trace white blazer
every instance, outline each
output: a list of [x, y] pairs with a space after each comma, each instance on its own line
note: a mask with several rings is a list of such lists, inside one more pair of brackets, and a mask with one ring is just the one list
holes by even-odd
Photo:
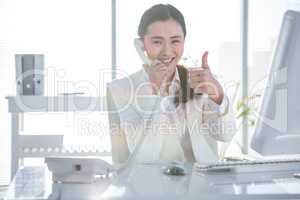
[[[177, 106], [173, 103], [174, 99], [172, 95], [178, 89], [179, 77], [177, 71], [169, 90], [170, 96], [152, 95], [148, 74], [143, 69], [125, 78], [115, 80], [108, 84], [107, 88], [115, 109], [118, 120], [115, 120], [117, 124], [113, 124], [113, 127], [120, 127], [125, 135], [126, 141], [124, 144], [128, 147], [130, 153], [133, 153], [138, 143], [142, 143], [141, 144], [136, 156], [136, 162], [178, 161], [199, 162], [213, 162], [219, 159], [217, 141], [229, 142], [232, 138], [236, 131], [235, 122], [232, 111], [226, 96], [220, 106], [215, 103], [206, 95], [198, 96], [184, 104], [181, 104]], [[125, 152], [117, 152], [121, 154]]]

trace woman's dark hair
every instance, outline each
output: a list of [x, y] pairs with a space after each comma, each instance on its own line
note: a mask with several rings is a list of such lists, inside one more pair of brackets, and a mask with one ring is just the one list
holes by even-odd
[[186, 34], [186, 27], [184, 18], [182, 14], [178, 9], [171, 5], [167, 4], [157, 4], [145, 11], [140, 21], [140, 23], [138, 29], [138, 34], [140, 38], [143, 38], [147, 31], [149, 25], [157, 21], [166, 21], [170, 19], [172, 19], [178, 22], [182, 28], [184, 35], [185, 38]]
[[188, 70], [183, 66], [182, 65], [178, 65], [177, 68], [180, 80], [180, 85], [181, 89], [178, 92], [178, 94], [176, 94], [175, 99], [174, 101], [177, 106], [180, 103], [185, 103], [194, 97], [194, 91], [190, 86], [188, 82], [189, 76]]
[[[170, 19], [172, 19], [178, 22], [182, 28], [184, 35], [185, 38], [186, 34], [186, 27], [184, 17], [180, 11], [178, 9], [171, 5], [167, 4], [157, 4], [146, 10], [141, 19], [140, 22], [138, 29], [138, 34], [140, 38], [143, 38], [147, 32], [148, 26], [157, 21], [166, 21]], [[179, 72], [180, 84], [181, 88], [176, 95], [175, 99], [175, 103], [177, 104], [181, 103], [185, 103], [194, 96], [193, 90], [189, 87], [188, 80], [188, 75], [189, 77], [188, 70], [183, 66], [177, 66], [178, 74]]]

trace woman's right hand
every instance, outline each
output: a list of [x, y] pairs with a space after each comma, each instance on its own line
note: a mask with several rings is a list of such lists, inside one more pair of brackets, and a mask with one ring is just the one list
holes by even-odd
[[149, 80], [152, 87], [152, 94], [159, 94], [160, 92], [164, 92], [164, 88], [166, 85], [164, 84], [167, 78], [168, 68], [164, 63], [160, 62], [156, 62], [151, 66], [144, 65], [144, 67], [149, 76]]

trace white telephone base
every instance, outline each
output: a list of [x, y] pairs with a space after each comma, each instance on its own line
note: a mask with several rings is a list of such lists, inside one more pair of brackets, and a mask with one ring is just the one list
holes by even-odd
[[108, 178], [112, 171], [115, 171], [114, 167], [110, 164], [102, 159], [91, 157], [83, 157], [85, 158], [79, 157], [48, 157], [44, 159], [47, 164], [48, 168], [52, 173], [52, 178], [53, 182], [72, 183], [91, 183], [96, 181], [100, 178]]

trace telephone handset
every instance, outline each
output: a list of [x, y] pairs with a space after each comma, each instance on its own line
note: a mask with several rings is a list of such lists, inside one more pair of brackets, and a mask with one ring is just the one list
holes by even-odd
[[142, 41], [140, 40], [142, 39], [137, 38], [135, 39], [134, 40], [134, 45], [136, 49], [136, 50], [143, 62], [147, 65], [153, 70], [153, 68], [157, 63], [157, 61], [155, 60], [151, 60], [144, 52], [144, 45]]
[[140, 40], [142, 39], [137, 38], [135, 39], [134, 40], [134, 44], [137, 52], [144, 63], [150, 66], [152, 66], [153, 62], [144, 54], [144, 45], [142, 41]]

